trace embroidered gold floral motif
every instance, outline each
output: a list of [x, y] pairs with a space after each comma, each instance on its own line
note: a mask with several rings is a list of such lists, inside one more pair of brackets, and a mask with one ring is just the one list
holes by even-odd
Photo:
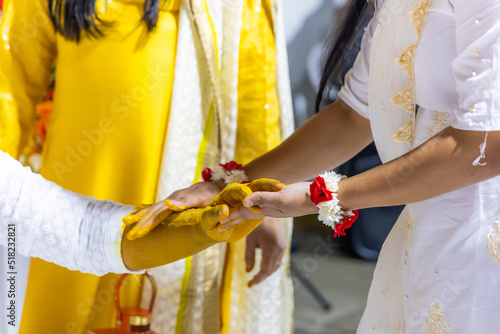
[[413, 227], [413, 222], [414, 222], [409, 211], [407, 213], [406, 225], [405, 238], [405, 249], [404, 266], [407, 266], [408, 262], [408, 249], [409, 239], [411, 231], [412, 225]]
[[431, 119], [431, 125], [428, 130], [428, 134], [430, 138], [431, 137], [438, 133], [450, 125], [450, 121], [448, 120], [449, 116], [449, 112], [434, 112], [434, 118]]
[[[410, 45], [403, 49], [403, 52], [401, 56], [398, 60], [398, 64], [409, 78], [410, 80], [410, 85], [394, 97], [392, 101], [397, 105], [413, 115], [412, 119], [405, 125], [401, 127], [397, 133], [392, 137], [399, 142], [404, 142], [413, 145], [415, 128], [415, 124], [416, 102], [414, 84], [415, 84], [414, 63], [414, 52], [417, 47], [418, 46], [425, 23], [427, 12], [431, 5], [432, 1], [430, 0], [423, 0], [418, 5], [410, 14], [415, 29], [417, 34], [417, 39], [416, 43]], [[404, 96], [404, 100], [400, 99]]]
[[414, 136], [414, 127], [415, 117], [411, 118], [408, 124], [401, 127], [395, 135], [393, 136], [396, 141], [401, 142], [405, 142], [411, 144], [413, 144]]
[[398, 65], [402, 68], [405, 73], [410, 79], [413, 84], [414, 80], [414, 67], [413, 62], [414, 50], [416, 49], [417, 45], [418, 44], [413, 44], [403, 49], [403, 53], [402, 54], [398, 61]]
[[446, 320], [446, 316], [444, 312], [441, 304], [437, 304], [431, 303], [428, 312], [428, 316], [426, 322], [428, 334], [450, 334], [451, 330]]
[[420, 38], [423, 28], [425, 24], [425, 19], [427, 15], [427, 12], [431, 5], [431, 0], [423, 0], [415, 9], [415, 10], [410, 13], [410, 15], [412, 19], [419, 38]]
[[494, 224], [490, 231], [489, 232], [486, 237], [488, 245], [488, 251], [493, 260], [500, 264], [500, 217]]
[[413, 91], [412, 87], [407, 87], [406, 89], [396, 95], [391, 101], [402, 109], [406, 110], [408, 113], [413, 114], [414, 110], [413, 95]]

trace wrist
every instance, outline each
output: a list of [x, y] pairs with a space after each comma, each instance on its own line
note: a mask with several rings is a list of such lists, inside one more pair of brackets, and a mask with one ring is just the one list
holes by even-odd
[[340, 187], [340, 183], [348, 177], [332, 172], [326, 172], [318, 176], [310, 185], [310, 198], [312, 203], [317, 206], [319, 212], [318, 219], [328, 226], [332, 227], [335, 231], [334, 236], [345, 235], [345, 230], [351, 226], [358, 217], [358, 210], [351, 211], [347, 206], [343, 207], [339, 197]]
[[313, 214], [318, 214], [319, 212], [319, 208], [315, 205], [311, 199], [311, 188], [312, 182], [304, 182], [305, 188], [305, 198], [303, 207], [306, 215]]
[[350, 204], [348, 198], [348, 191], [349, 179], [344, 179], [339, 182], [338, 187], [337, 197], [339, 201], [339, 205], [341, 206], [344, 211], [348, 211], [355, 210]]

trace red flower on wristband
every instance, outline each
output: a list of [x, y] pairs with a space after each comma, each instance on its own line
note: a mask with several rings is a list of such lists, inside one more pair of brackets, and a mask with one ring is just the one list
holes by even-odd
[[210, 181], [212, 177], [212, 171], [209, 167], [205, 168], [202, 172], [202, 177], [205, 182]]
[[236, 162], [235, 161], [231, 161], [225, 164], [220, 164], [220, 165], [224, 170], [229, 171], [235, 170], [239, 170], [243, 171], [244, 169], [244, 167]]
[[342, 236], [346, 236], [345, 230], [351, 227], [356, 220], [359, 216], [359, 211], [357, 210], [353, 210], [353, 216], [347, 217], [343, 219], [341, 223], [336, 224], [334, 230], [334, 237]]
[[322, 202], [329, 201], [333, 199], [332, 192], [328, 190], [325, 181], [323, 177], [319, 176], [311, 183], [310, 188], [310, 198], [312, 202], [316, 205], [317, 205]]

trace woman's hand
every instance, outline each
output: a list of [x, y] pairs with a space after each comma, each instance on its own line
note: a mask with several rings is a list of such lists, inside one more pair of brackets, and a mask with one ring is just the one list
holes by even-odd
[[[264, 217], [274, 217], [278, 218], [303, 216], [309, 214], [314, 214], [318, 212], [317, 208], [310, 199], [309, 186], [310, 182], [301, 182], [286, 186], [280, 192], [255, 192], [249, 195], [244, 199], [242, 207], [231, 213], [224, 223], [224, 228], [228, 227], [243, 221]], [[260, 208], [260, 212], [256, 212], [255, 207]], [[253, 207], [253, 210], [248, 209]]]

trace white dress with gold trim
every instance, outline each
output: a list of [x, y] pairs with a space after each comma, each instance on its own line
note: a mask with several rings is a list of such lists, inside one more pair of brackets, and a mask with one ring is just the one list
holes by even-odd
[[[370, 120], [375, 143], [384, 163], [402, 155], [448, 126], [471, 131], [500, 131], [500, 2], [496, 0], [379, 0], [377, 11], [363, 38], [362, 48], [339, 96], [359, 113]], [[500, 326], [500, 224], [497, 220], [500, 214], [500, 177], [486, 181], [424, 201], [407, 205], [383, 246], [370, 291], [367, 306], [357, 333], [451, 333], [455, 334], [484, 333], [497, 333]], [[396, 184], [410, 175], [420, 161], [407, 161], [406, 167], [387, 181]], [[487, 157], [479, 159], [478, 163], [489, 163]], [[481, 152], [478, 142], [478, 157]]]

